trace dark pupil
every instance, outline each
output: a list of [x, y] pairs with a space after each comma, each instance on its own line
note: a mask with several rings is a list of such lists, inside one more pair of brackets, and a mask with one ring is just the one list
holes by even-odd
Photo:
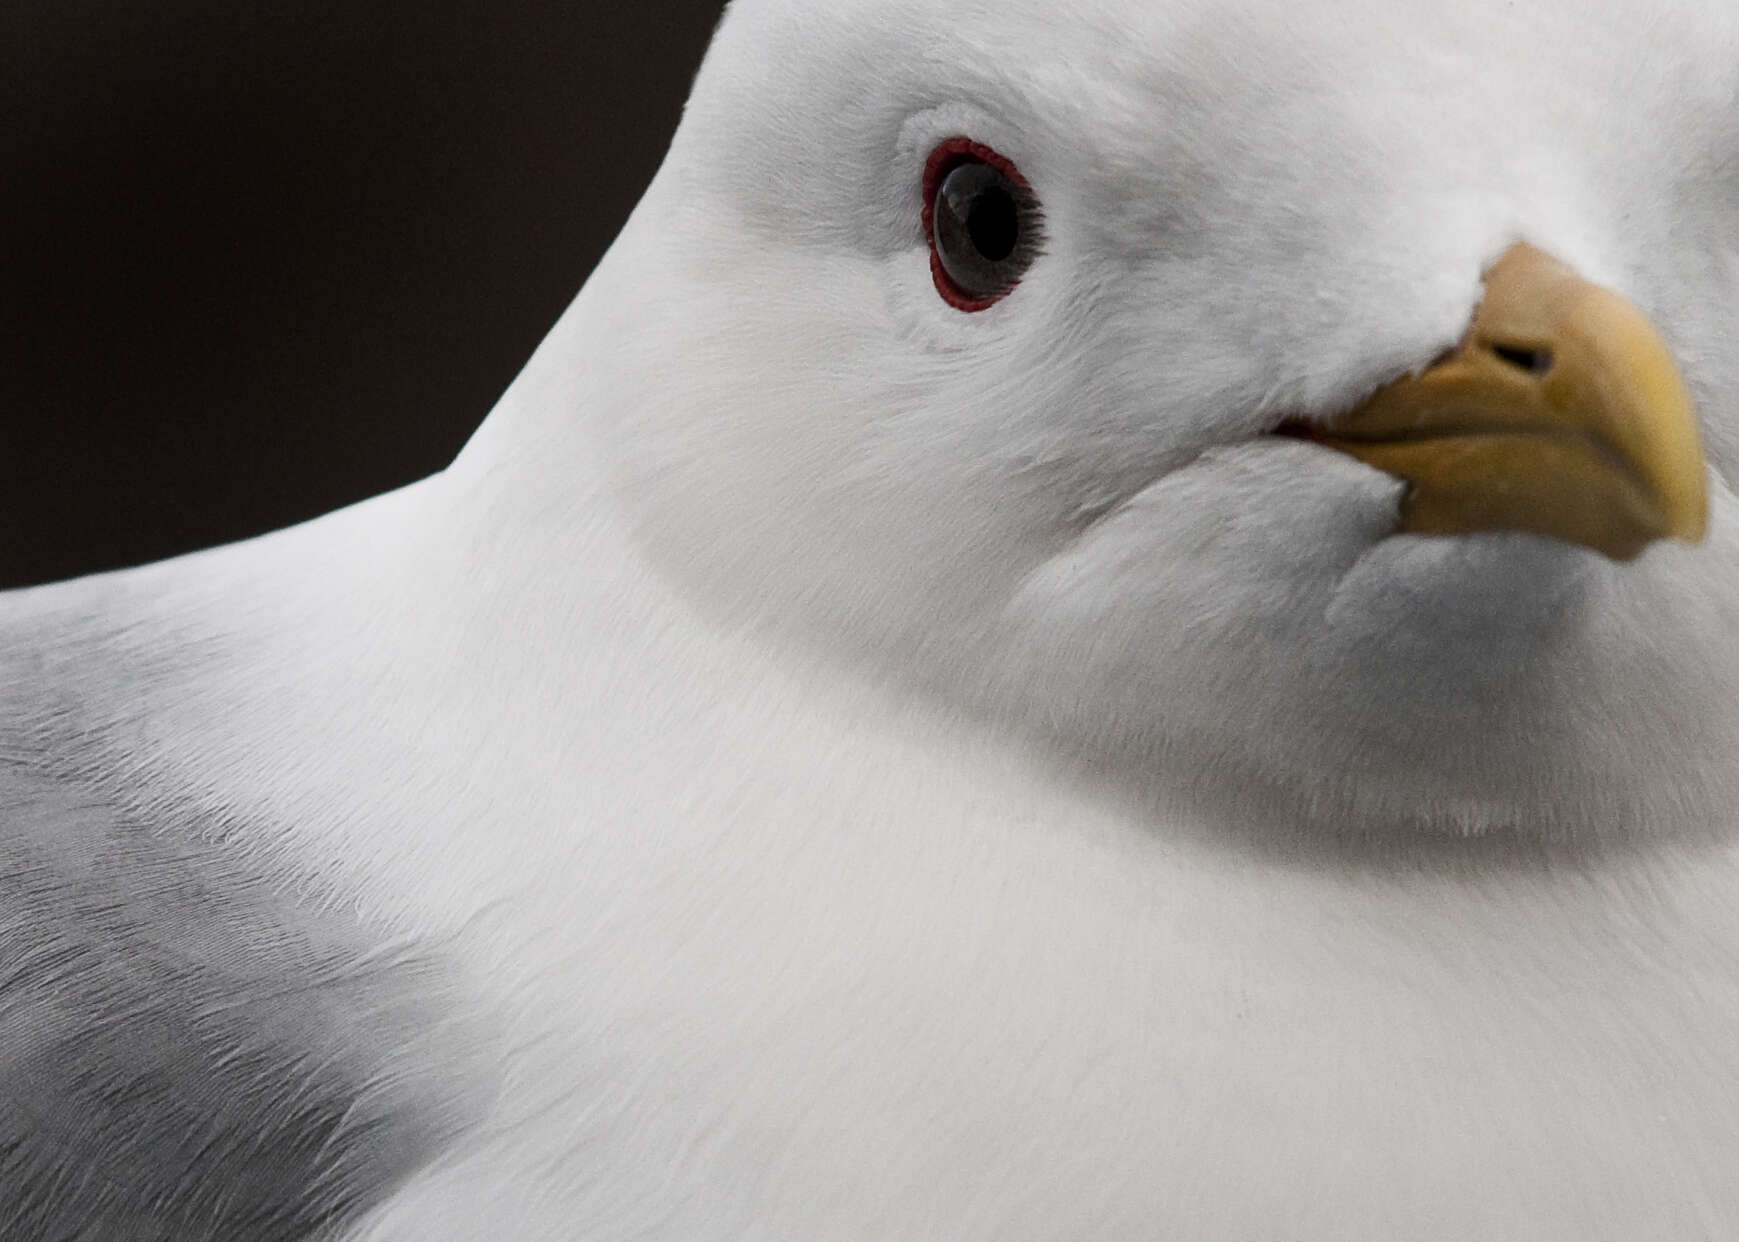
[[1019, 229], [1016, 205], [1011, 195], [1000, 186], [992, 186], [981, 192], [969, 205], [966, 220], [967, 232], [976, 250], [987, 260], [999, 263], [1013, 253], [1018, 237]]
[[1020, 229], [1019, 207], [1001, 172], [986, 163], [970, 162], [958, 166], [945, 177], [941, 190], [945, 215], [952, 218], [947, 223], [960, 228], [978, 257], [989, 263], [1001, 263], [1013, 254], [1019, 241]]

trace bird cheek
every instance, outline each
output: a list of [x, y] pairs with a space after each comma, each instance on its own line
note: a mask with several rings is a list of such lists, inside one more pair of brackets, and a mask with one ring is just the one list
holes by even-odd
[[1144, 626], [1143, 618], [1194, 616], [1203, 633], [1224, 631], [1229, 623], [1267, 625], [1263, 617], [1319, 617], [1337, 580], [1376, 543], [1396, 529], [1402, 485], [1389, 476], [1312, 445], [1275, 440], [1220, 446], [1157, 480], [1099, 520], [1028, 577], [1010, 604], [1010, 613], [1040, 625]]

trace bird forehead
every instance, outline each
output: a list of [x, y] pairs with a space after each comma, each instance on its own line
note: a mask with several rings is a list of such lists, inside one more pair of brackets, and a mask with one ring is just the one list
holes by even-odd
[[[1048, 191], [1097, 200], [1187, 199], [1199, 188], [1255, 183], [1276, 194], [1301, 177], [1308, 192], [1330, 161], [1359, 170], [1364, 184], [1403, 191], [1411, 184], [1509, 188], [1550, 180], [1607, 181], [1662, 164], [1739, 155], [1739, 7], [1700, 0], [1664, 6], [1625, 0], [1517, 6], [1498, 0], [1445, 5], [1418, 0], [1316, 0], [1308, 6], [1271, 0], [1093, 0], [1087, 3], [941, 3], [936, 0], [736, 0], [703, 74], [685, 128], [711, 150], [715, 184], [747, 201], [867, 197], [886, 182], [901, 126], [912, 115], [961, 103], [992, 122], [982, 139], [1010, 136], [1027, 173], [1054, 173]], [[891, 215], [904, 210], [903, 201], [877, 204]], [[1613, 107], [1613, 83], [1623, 83], [1622, 102]]]
[[1712, 0], [1660, 4], [1633, 0], [1517, 5], [1509, 0], [1474, 0], [1451, 6], [1428, 0], [1160, 0], [1092, 0], [1067, 6], [1036, 0], [989, 4], [979, 0], [735, 0], [724, 28], [766, 68], [765, 51], [784, 53], [769, 83], [820, 63], [843, 91], [922, 92], [954, 86], [1035, 96], [1062, 106], [1070, 99], [1153, 95], [1158, 103], [1176, 103], [1182, 95], [1209, 101], [1252, 88], [1264, 95], [1354, 81], [1407, 80], [1453, 73], [1463, 86], [1485, 85], [1546, 95], [1585, 80], [1610, 87], [1614, 74], [1634, 85], [1660, 74], [1692, 89], [1708, 74], [1729, 103], [1734, 90], [1739, 8]]

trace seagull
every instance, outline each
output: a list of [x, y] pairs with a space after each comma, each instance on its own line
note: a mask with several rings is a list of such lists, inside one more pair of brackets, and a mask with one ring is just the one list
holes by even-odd
[[430, 479], [260, 540], [0, 597], [0, 1221], [8, 1242], [548, 1242], [1528, 1239], [1532, 1242], [1739, 1237], [1739, 528], [1731, 480], [1739, 466], [1739, 8], [1721, 2], [1281, 0], [735, 0], [724, 16], [666, 160], [619, 239], [455, 463]]

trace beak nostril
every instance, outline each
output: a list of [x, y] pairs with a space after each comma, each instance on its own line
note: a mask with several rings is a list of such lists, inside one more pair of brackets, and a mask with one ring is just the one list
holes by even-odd
[[1535, 376], [1543, 376], [1551, 370], [1554, 361], [1551, 350], [1501, 345], [1492, 345], [1492, 352], [1501, 360], [1511, 366]]

